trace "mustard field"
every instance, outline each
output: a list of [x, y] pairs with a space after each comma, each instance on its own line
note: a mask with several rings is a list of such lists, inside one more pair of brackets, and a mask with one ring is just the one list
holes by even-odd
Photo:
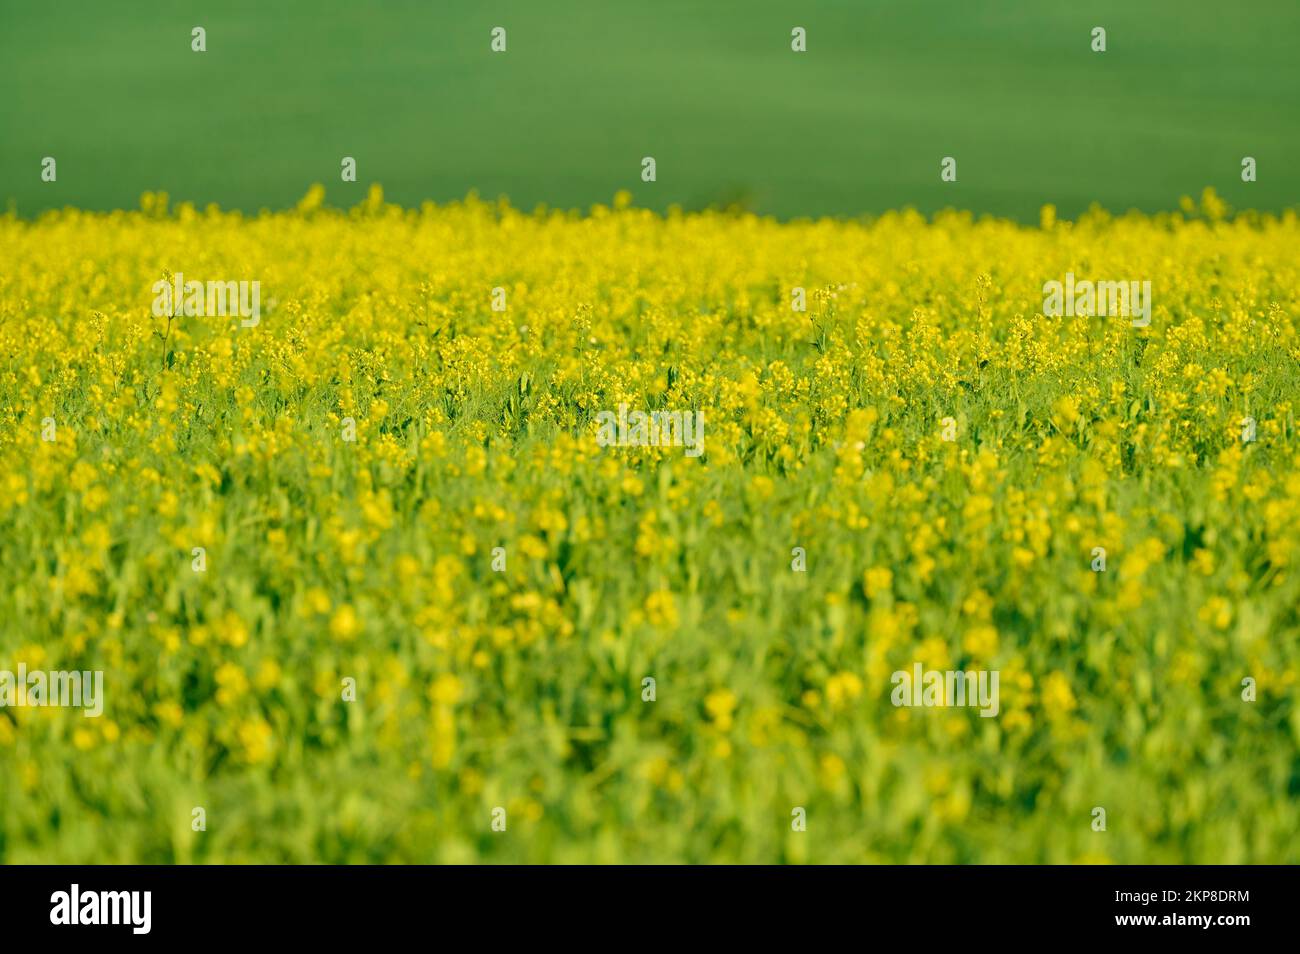
[[[1233, 863], [1300, 862], [1300, 447], [1296, 415], [1300, 392], [1300, 225], [1295, 214], [1236, 213], [1210, 191], [1173, 213], [1059, 219], [1047, 206], [1037, 226], [955, 212], [787, 222], [740, 213], [639, 210], [625, 194], [581, 214], [476, 200], [403, 210], [376, 189], [349, 211], [326, 208], [318, 186], [292, 211], [251, 216], [145, 198], [137, 211], [0, 218], [0, 862], [368, 862]], [[33, 671], [102, 673], [101, 712], [33, 696]], [[996, 699], [977, 706], [921, 686], [924, 672], [996, 674]]]

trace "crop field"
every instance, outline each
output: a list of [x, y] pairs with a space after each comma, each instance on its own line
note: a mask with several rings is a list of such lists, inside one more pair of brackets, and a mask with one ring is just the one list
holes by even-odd
[[[584, 213], [521, 210], [477, 198], [401, 209], [375, 188], [350, 210], [328, 208], [315, 187], [291, 210], [248, 215], [145, 195], [136, 210], [0, 218], [0, 670], [102, 671], [101, 713], [39, 705], [0, 707], [0, 862], [754, 862], [1300, 862], [1300, 444], [1299, 223], [1295, 214], [1236, 213], [1209, 189], [1174, 213], [1060, 217], [1048, 206], [1034, 224], [955, 213], [787, 222], [740, 212], [648, 211], [623, 194]], [[1068, 279], [1149, 280], [1148, 323], [1113, 314], [1048, 314], [1044, 285]], [[898, 704], [896, 677], [916, 668], [1000, 673], [993, 708]], [[608, 421], [655, 411], [695, 425], [685, 441], [636, 442]], [[212, 307], [216, 281], [257, 281], [253, 311]]]

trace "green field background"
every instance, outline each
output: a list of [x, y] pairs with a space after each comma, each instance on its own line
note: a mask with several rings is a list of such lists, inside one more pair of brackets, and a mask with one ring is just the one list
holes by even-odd
[[[377, 181], [389, 199], [405, 204], [461, 198], [472, 189], [523, 206], [587, 207], [626, 187], [637, 203], [654, 208], [736, 205], [780, 216], [853, 215], [910, 205], [927, 212], [951, 205], [1033, 221], [1044, 202], [1071, 216], [1095, 201], [1114, 210], [1175, 208], [1180, 197], [1213, 185], [1233, 206], [1276, 210], [1294, 205], [1300, 144], [1300, 5], [1293, 0], [1155, 0], [1079, 3], [1039, 0], [831, 0], [722, 2], [549, 0], [490, 2], [286, 0], [223, 3], [0, 0], [0, 199], [26, 216], [50, 207], [134, 208], [145, 190], [165, 190], [174, 199], [254, 210], [290, 206], [315, 182], [325, 183], [330, 203], [351, 206]], [[1259, 160], [1259, 182], [1240, 182], [1240, 160], [1247, 154]], [[508, 52], [492, 54], [488, 32], [498, 24], [508, 30]], [[1092, 53], [1089, 32], [1098, 24], [1108, 30], [1108, 52]], [[958, 158], [958, 182], [939, 182], [940, 158]], [[343, 155], [358, 159], [358, 183], [339, 181]], [[790, 29], [808, 29], [808, 53], [790, 52]], [[657, 158], [658, 182], [640, 182], [640, 158]], [[190, 52], [191, 27], [207, 29], [207, 53]], [[40, 181], [41, 157], [58, 160], [58, 182]]]

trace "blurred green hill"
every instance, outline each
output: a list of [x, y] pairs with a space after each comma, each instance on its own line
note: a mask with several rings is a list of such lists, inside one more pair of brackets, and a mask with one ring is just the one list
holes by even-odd
[[[28, 216], [49, 207], [134, 208], [145, 190], [246, 209], [289, 206], [319, 181], [333, 204], [352, 205], [374, 181], [400, 203], [505, 194], [517, 205], [589, 206], [627, 187], [637, 203], [653, 207], [737, 204], [780, 216], [851, 215], [907, 205], [929, 212], [948, 205], [1031, 220], [1045, 202], [1071, 217], [1095, 200], [1112, 209], [1166, 209], [1209, 184], [1234, 205], [1277, 210], [1297, 203], [1300, 5], [1293, 0], [1156, 0], [1079, 3], [946, 0], [720, 0], [489, 2], [286, 0], [225, 3], [4, 0], [0, 5], [0, 198]], [[939, 182], [943, 156], [958, 159], [958, 182]], [[1242, 156], [1258, 159], [1258, 182], [1240, 182]], [[343, 156], [358, 160], [358, 182], [339, 181]], [[658, 181], [640, 182], [642, 156], [656, 158]], [[43, 156], [58, 160], [58, 182], [40, 181]], [[807, 29], [807, 53], [789, 49], [794, 26]], [[494, 26], [507, 29], [507, 52], [489, 50]], [[1094, 26], [1107, 29], [1107, 52], [1090, 50]], [[206, 29], [207, 52], [190, 51], [194, 26]]]

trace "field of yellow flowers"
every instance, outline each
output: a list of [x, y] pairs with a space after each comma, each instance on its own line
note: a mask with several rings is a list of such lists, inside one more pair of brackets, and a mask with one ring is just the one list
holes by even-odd
[[[1209, 193], [1175, 213], [1058, 221], [1046, 207], [1039, 228], [961, 214], [891, 213], [870, 221], [780, 221], [724, 212], [654, 214], [616, 201], [581, 214], [478, 201], [402, 210], [373, 193], [354, 210], [331, 210], [316, 187], [294, 211], [246, 216], [146, 196], [139, 211], [0, 216], [0, 669], [103, 670], [104, 715], [54, 708], [0, 708], [0, 860], [7, 862], [1300, 862], [1300, 453], [1295, 404], [1300, 393], [1300, 220], [1231, 211]], [[1000, 713], [892, 706], [890, 674], [915, 664], [1001, 672]], [[1152, 281], [1152, 321], [1044, 316], [1043, 284], [1070, 273]], [[261, 283], [261, 317], [155, 317], [153, 286], [173, 275]], [[706, 449], [600, 446], [595, 418], [619, 407], [700, 411]]]

